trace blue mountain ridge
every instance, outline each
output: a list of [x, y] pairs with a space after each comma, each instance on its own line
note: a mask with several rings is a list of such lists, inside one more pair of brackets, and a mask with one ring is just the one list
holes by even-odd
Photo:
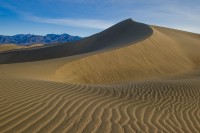
[[40, 35], [28, 34], [19, 34], [11, 36], [8, 36], [0, 35], [0, 44], [9, 44], [13, 43], [11, 44], [22, 45], [26, 45], [39, 44], [37, 43], [42, 44], [49, 44], [56, 43], [71, 42], [76, 41], [81, 39], [81, 37], [77, 36], [73, 36], [65, 33], [63, 34], [48, 34], [44, 36]]

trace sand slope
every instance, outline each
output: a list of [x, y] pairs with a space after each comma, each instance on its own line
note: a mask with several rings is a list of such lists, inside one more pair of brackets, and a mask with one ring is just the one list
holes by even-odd
[[12, 44], [1, 44], [0, 47], [0, 52], [5, 51], [15, 50], [18, 49], [22, 49], [36, 47], [43, 46], [43, 44], [36, 44], [28, 46], [23, 46]]
[[0, 51], [6, 51], [10, 50], [23, 48], [23, 46], [18, 46], [14, 44], [1, 44], [0, 47]]
[[[145, 40], [130, 46], [119, 49], [98, 54], [68, 63], [57, 70], [56, 73], [61, 79], [70, 81], [74, 82], [89, 83], [101, 83], [120, 82], [132, 80], [138, 80], [150, 78], [160, 78], [167, 75], [172, 75], [189, 72], [199, 67], [200, 63], [200, 55], [199, 51], [200, 47], [200, 37], [193, 36], [186, 38], [186, 33], [180, 34], [182, 33], [177, 34], [180, 36], [176, 37], [173, 35], [170, 36], [170, 33], [166, 33], [162, 28], [153, 27], [153, 35]], [[172, 30], [168, 30], [175, 34], [176, 31]]]
[[[91, 52], [73, 56], [65, 56], [61, 58], [19, 63], [14, 63], [8, 58], [9, 62], [1, 62], [10, 64], [0, 64], [0, 132], [18, 132], [29, 133], [33, 132], [50, 133], [50, 132], [59, 133], [65, 132], [74, 133], [80, 132], [87, 133], [110, 133], [130, 133], [137, 132], [141, 133], [152, 132], [175, 132], [196, 133], [200, 132], [200, 69], [200, 54], [199, 50], [200, 46], [200, 35], [155, 26], [151, 26], [153, 33], [147, 38], [146, 34], [140, 35], [143, 40], [133, 39], [128, 42], [124, 45], [116, 43], [112, 43], [109, 48], [98, 49]], [[121, 29], [127, 23], [115, 27]], [[126, 42], [122, 38], [121, 42]]]
[[107, 49], [111, 49], [121, 47], [127, 45], [131, 42], [137, 42], [144, 39], [148, 37], [152, 34], [152, 29], [147, 25], [140, 23], [135, 22], [130, 19], [127, 19], [101, 32], [86, 38], [82, 39], [81, 40], [76, 42], [68, 43], [53, 45], [49, 45], [42, 48], [38, 48], [21, 50], [13, 51], [2, 53], [0, 55], [0, 63], [2, 64], [24, 62], [39, 61], [37, 60], [51, 59], [76, 55]]

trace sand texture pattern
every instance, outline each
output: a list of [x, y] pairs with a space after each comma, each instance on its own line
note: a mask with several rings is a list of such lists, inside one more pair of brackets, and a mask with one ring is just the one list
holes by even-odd
[[[156, 26], [150, 26], [132, 21], [128, 19], [102, 32], [74, 43], [59, 44], [54, 46], [7, 51], [0, 54], [0, 132], [3, 133], [111, 133], [180, 133], [200, 133], [200, 39], [200, 35]], [[64, 50], [71, 51], [65, 53]]]

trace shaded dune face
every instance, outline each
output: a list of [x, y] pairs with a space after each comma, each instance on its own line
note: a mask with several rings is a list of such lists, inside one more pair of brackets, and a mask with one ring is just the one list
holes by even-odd
[[131, 19], [127, 19], [99, 33], [83, 39], [77, 42], [61, 44], [56, 45], [52, 46], [47, 46], [42, 48], [38, 48], [14, 51], [2, 53], [0, 55], [0, 63], [4, 64], [9, 63], [29, 62], [34, 61], [64, 57], [75, 55], [77, 55], [104, 49], [121, 47], [131, 43], [140, 41], [148, 37], [152, 34], [152, 29], [147, 25], [141, 23], [135, 22]]

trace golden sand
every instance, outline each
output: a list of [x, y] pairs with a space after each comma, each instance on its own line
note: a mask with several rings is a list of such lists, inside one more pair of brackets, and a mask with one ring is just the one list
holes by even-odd
[[12, 44], [1, 44], [0, 47], [0, 52], [3, 51], [14, 50], [18, 49], [22, 49], [36, 47], [43, 46], [43, 44], [36, 44], [28, 46], [23, 46]]
[[106, 133], [110, 132], [115, 133], [132, 133], [136, 132], [140, 133], [153, 132], [175, 132], [196, 133], [200, 132], [200, 73], [199, 69], [200, 65], [200, 35], [155, 26], [151, 26], [153, 30], [153, 34], [148, 38], [136, 43], [131, 43], [127, 45], [112, 49], [106, 49], [88, 54], [84, 54], [68, 57], [37, 61], [19, 63], [3, 64], [0, 65], [0, 132], [13, 133], [11, 132], [34, 133], [38, 132], [45, 133], [62, 133], [66, 132], [73, 133]]

